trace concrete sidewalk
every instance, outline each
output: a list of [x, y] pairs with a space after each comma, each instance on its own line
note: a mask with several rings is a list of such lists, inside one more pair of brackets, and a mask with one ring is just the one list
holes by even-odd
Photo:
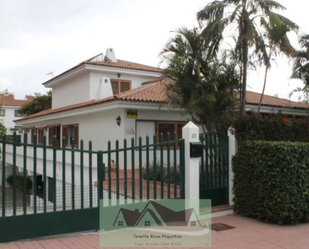
[[[294, 225], [288, 226], [282, 226], [263, 223], [233, 214], [219, 217], [212, 218], [212, 224], [220, 223], [234, 227], [233, 229], [218, 231], [212, 231], [212, 244], [211, 248], [216, 249], [232, 249], [236, 248], [247, 249], [273, 249], [277, 248], [294, 249], [309, 249], [309, 224]], [[86, 233], [84, 234], [79, 234], [50, 237], [24, 241], [0, 244], [0, 249], [39, 249], [44, 248], [49, 249], [86, 249], [99, 248], [99, 233]], [[223, 227], [219, 225], [218, 228]]]

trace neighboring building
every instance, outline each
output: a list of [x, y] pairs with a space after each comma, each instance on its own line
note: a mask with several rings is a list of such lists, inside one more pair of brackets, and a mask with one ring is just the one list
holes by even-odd
[[[307, 116], [309, 113], [308, 111], [309, 105], [306, 103], [292, 101], [285, 99], [271, 96], [267, 95], [264, 95], [263, 100], [261, 107], [260, 112], [265, 114], [269, 113], [273, 113], [282, 112], [283, 114], [295, 116]], [[261, 95], [262, 94], [250, 91], [247, 91], [246, 111], [250, 111], [248, 110], [256, 111], [258, 108], [259, 103]]]
[[15, 129], [19, 134], [22, 133], [22, 126], [19, 126], [15, 124], [14, 120], [17, 120], [23, 117], [19, 112], [18, 110], [24, 105], [30, 102], [34, 99], [34, 96], [31, 96], [27, 95], [24, 100], [16, 99], [13, 93], [9, 93], [8, 91], [5, 91], [0, 93], [0, 104], [1, 108], [0, 113], [0, 121], [7, 129], [7, 134], [12, 134]]

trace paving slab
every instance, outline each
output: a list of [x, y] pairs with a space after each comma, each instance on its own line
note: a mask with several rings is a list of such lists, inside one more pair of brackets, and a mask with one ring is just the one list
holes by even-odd
[[[280, 248], [287, 249], [309, 249], [309, 223], [304, 224], [279, 226], [279, 225], [265, 223], [261, 222], [234, 214], [212, 218], [212, 223], [221, 223], [233, 227], [232, 229], [217, 231], [212, 231], [212, 244], [210, 248], [215, 249], [232, 249], [236, 248], [243, 249], [276, 249]], [[47, 237], [21, 241], [0, 244], [0, 249], [89, 249], [97, 249], [103, 248], [99, 246], [99, 232], [90, 232], [88, 233], [84, 233]]]

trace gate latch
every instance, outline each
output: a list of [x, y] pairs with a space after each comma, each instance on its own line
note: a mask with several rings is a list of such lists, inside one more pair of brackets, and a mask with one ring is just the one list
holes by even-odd
[[200, 142], [190, 142], [190, 158], [194, 158], [201, 157], [202, 155], [202, 143]]

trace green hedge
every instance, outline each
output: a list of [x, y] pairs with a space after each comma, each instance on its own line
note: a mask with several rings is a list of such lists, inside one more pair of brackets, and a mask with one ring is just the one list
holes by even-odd
[[234, 211], [242, 215], [253, 217], [261, 220], [284, 224], [303, 222], [309, 221], [309, 144], [296, 142], [278, 142], [256, 141], [250, 141], [242, 144], [233, 159], [234, 185]]
[[235, 135], [239, 143], [246, 141], [264, 140], [265, 141], [282, 141], [305, 142], [309, 141], [309, 117], [301, 118], [291, 117], [285, 116], [281, 114], [267, 115], [262, 115], [258, 113], [250, 113], [243, 116], [236, 117], [232, 121], [232, 126], [235, 130]]

